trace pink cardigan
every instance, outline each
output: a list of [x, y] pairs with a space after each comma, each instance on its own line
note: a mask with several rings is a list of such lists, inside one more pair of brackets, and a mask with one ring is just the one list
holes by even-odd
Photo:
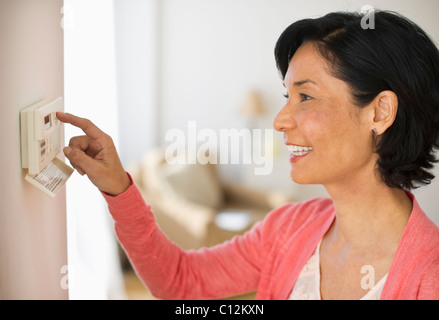
[[[288, 204], [269, 213], [264, 221], [257, 223], [252, 230], [225, 243], [214, 247], [197, 250], [185, 251], [173, 244], [157, 226], [151, 209], [144, 201], [137, 187], [133, 184], [127, 191], [116, 197], [104, 195], [115, 222], [115, 227], [118, 238], [128, 255], [138, 275], [155, 297], [166, 299], [213, 299], [240, 294], [257, 290], [257, 299], [287, 299], [303, 267], [330, 226], [335, 216], [333, 204], [330, 199], [320, 198], [300, 203]], [[413, 204], [413, 209], [395, 256], [380, 299], [439, 299], [439, 229], [422, 211], [413, 195], [409, 194]]]

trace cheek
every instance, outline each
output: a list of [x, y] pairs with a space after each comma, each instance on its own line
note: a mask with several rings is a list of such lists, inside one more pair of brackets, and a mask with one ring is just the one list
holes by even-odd
[[327, 140], [329, 134], [333, 133], [335, 128], [337, 128], [337, 125], [334, 125], [334, 121], [332, 116], [324, 112], [315, 111], [311, 110], [303, 113], [298, 117], [298, 126], [300, 127], [300, 131], [304, 139], [313, 146], [317, 147], [317, 145], [324, 140]]
[[300, 129], [304, 139], [315, 149], [316, 153], [331, 157], [338, 162], [343, 162], [361, 155], [366, 151], [362, 142], [366, 139], [361, 134], [361, 130], [358, 124], [353, 122], [349, 115], [344, 115], [340, 112], [324, 112], [310, 111], [302, 115], [300, 121], [301, 127]]

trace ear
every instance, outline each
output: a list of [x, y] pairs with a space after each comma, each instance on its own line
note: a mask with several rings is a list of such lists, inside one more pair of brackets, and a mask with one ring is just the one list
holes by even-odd
[[392, 125], [395, 120], [397, 114], [398, 104], [398, 99], [396, 95], [393, 91], [383, 91], [374, 99], [373, 103], [373, 109], [374, 113], [373, 117], [373, 121], [371, 130], [375, 131], [377, 135], [381, 135]]

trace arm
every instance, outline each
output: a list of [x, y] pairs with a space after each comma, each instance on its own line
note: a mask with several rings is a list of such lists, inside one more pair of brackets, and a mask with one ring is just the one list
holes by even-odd
[[236, 295], [255, 290], [259, 281], [259, 267], [260, 251], [258, 245], [260, 237], [260, 233], [257, 227], [243, 237], [236, 237], [231, 241], [213, 248], [187, 251], [183, 250], [171, 242], [155, 223], [153, 214], [150, 208], [144, 201], [136, 186], [132, 185], [126, 192], [117, 197], [111, 197], [104, 194], [115, 222], [116, 233], [120, 242], [124, 248], [138, 275], [148, 287], [154, 296], [164, 299], [212, 299]]
[[157, 297], [171, 299], [206, 299], [223, 297], [255, 290], [259, 281], [261, 259], [262, 255], [259, 225], [242, 237], [237, 237], [225, 244], [208, 249], [204, 248], [197, 251], [184, 251], [170, 241], [156, 225], [153, 213], [143, 199], [137, 187], [131, 180], [122, 166], [111, 138], [94, 125], [91, 121], [69, 114], [57, 113], [57, 117], [61, 122], [69, 123], [82, 129], [86, 135], [72, 138], [68, 147], [64, 148], [64, 152], [74, 168], [82, 175], [86, 174], [93, 184], [101, 190], [108, 203], [110, 211], [115, 221], [115, 227], [120, 242], [125, 249], [139, 276]]

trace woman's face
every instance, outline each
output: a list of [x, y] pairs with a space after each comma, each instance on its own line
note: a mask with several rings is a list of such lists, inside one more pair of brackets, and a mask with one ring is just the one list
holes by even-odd
[[289, 148], [291, 168], [290, 175], [293, 181], [302, 184], [322, 184], [326, 186], [336, 183], [353, 181], [357, 178], [371, 178], [375, 168], [376, 156], [370, 127], [372, 114], [371, 107], [359, 108], [352, 103], [349, 89], [346, 83], [332, 76], [329, 72], [326, 60], [314, 49], [313, 44], [308, 42], [302, 45], [294, 55], [289, 65], [284, 84], [287, 90], [288, 98], [287, 102], [274, 120], [274, 129], [284, 133], [284, 139]]

